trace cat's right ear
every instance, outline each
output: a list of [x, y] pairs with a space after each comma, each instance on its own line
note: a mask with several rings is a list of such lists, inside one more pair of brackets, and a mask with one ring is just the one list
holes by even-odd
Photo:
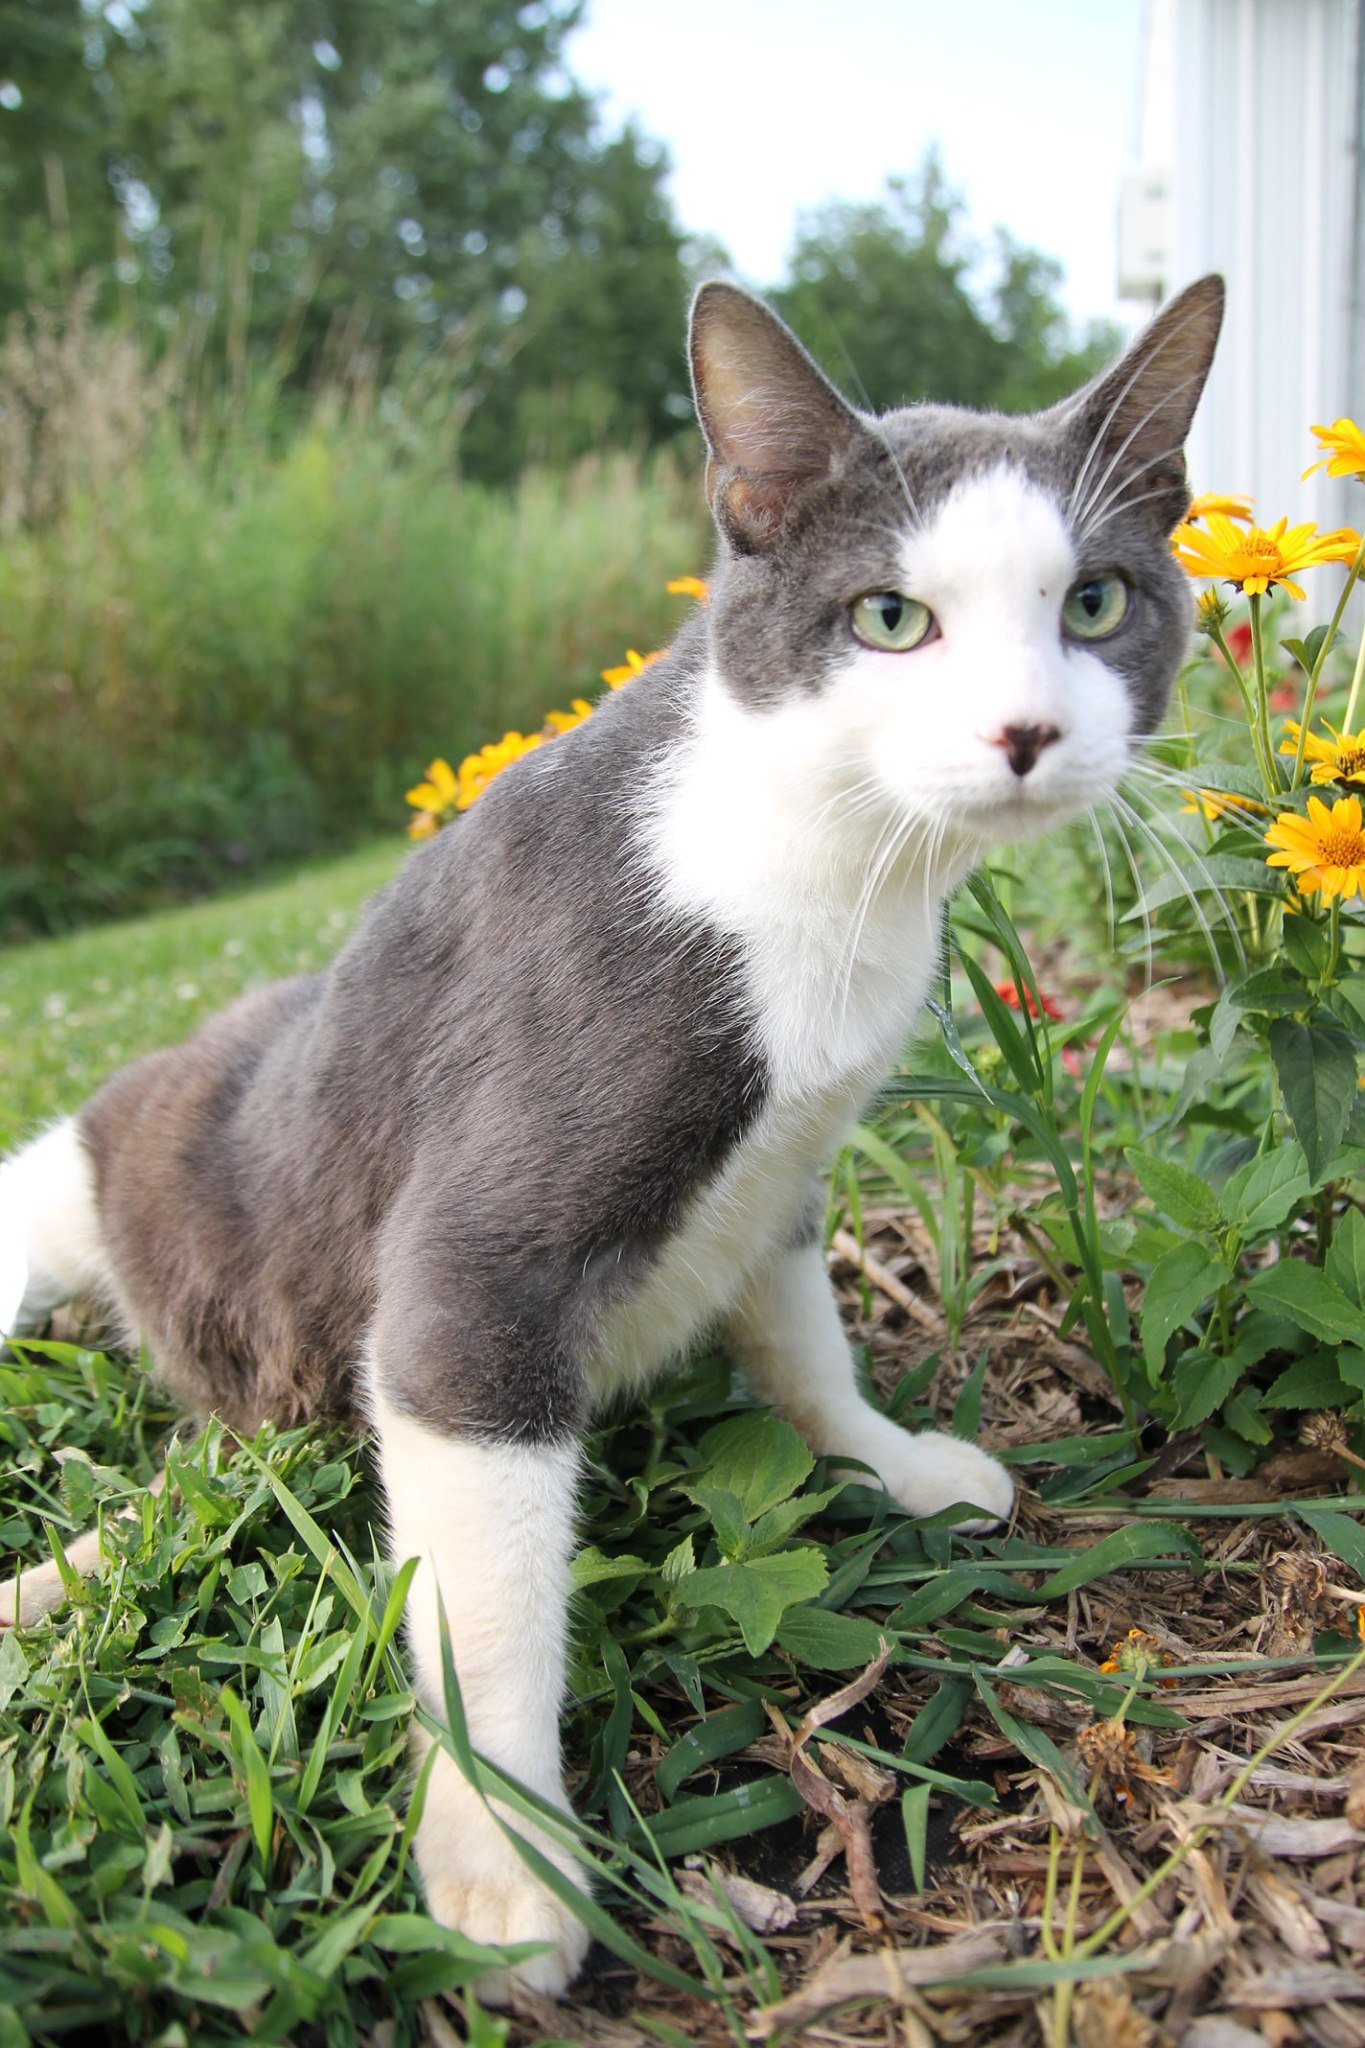
[[852, 440], [863, 430], [857, 417], [783, 323], [758, 301], [734, 287], [714, 280], [700, 287], [692, 308], [689, 349], [696, 409], [709, 449], [706, 477], [707, 496], [717, 523], [739, 552], [760, 552], [774, 540], [790, 503], [803, 487], [829, 477]]
[[1223, 316], [1225, 297], [1223, 278], [1212, 274], [1191, 285], [1169, 302], [1112, 368], [1075, 397], [1054, 409], [1054, 415], [1068, 418], [1078, 435], [1079, 466], [1074, 490], [1083, 518], [1087, 507], [1126, 501], [1146, 507], [1146, 516], [1166, 534], [1184, 517], [1191, 497], [1182, 450], [1210, 370]]

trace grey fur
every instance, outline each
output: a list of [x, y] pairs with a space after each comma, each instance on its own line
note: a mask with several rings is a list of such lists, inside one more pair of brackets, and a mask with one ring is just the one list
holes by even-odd
[[846, 406], [772, 316], [730, 287], [705, 286], [694, 311], [693, 360], [722, 550], [710, 606], [661, 661], [574, 730], [504, 773], [463, 819], [414, 855], [329, 970], [243, 999], [187, 1044], [120, 1071], [81, 1114], [121, 1311], [183, 1400], [242, 1426], [353, 1408], [359, 1360], [373, 1346], [390, 1400], [442, 1431], [549, 1441], [577, 1431], [587, 1406], [583, 1362], [605, 1310], [624, 1299], [762, 1106], [768, 1081], [732, 945], [708, 927], [662, 916], [635, 848], [641, 790], [678, 741], [706, 665], [754, 707], [820, 688], [849, 645], [849, 597], [897, 583], [899, 534], [938, 505], [955, 480], [1008, 459], [1073, 511], [1083, 573], [1121, 568], [1135, 601], [1102, 653], [1125, 677], [1143, 731], [1156, 725], [1188, 630], [1189, 596], [1165, 543], [1185, 499], [1180, 445], [1217, 330], [1222, 288], [1209, 279], [1178, 302], [1105, 380], [1051, 413], [1018, 420], [921, 406], [869, 422]]

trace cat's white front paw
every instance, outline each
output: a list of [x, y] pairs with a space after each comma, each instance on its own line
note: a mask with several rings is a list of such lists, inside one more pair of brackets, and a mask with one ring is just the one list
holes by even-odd
[[899, 1441], [879, 1448], [876, 1464], [887, 1490], [907, 1514], [928, 1517], [961, 1501], [986, 1511], [981, 1519], [961, 1522], [955, 1525], [961, 1532], [976, 1533], [988, 1530], [1009, 1517], [1016, 1492], [1009, 1472], [994, 1458], [973, 1443], [945, 1434], [931, 1432], [915, 1436], [898, 1430]]
[[[499, 1871], [463, 1877], [457, 1867], [432, 1871], [424, 1861], [423, 1874], [428, 1909], [435, 1919], [481, 1944], [498, 1946], [534, 1942], [549, 1943], [549, 1949], [511, 1968], [483, 1973], [474, 1983], [475, 1993], [484, 2004], [505, 2006], [518, 1986], [555, 1998], [563, 1996], [583, 1964], [591, 1939], [587, 1928], [519, 1860], [508, 1845], [509, 1862]], [[458, 1866], [458, 1855], [448, 1861]]]

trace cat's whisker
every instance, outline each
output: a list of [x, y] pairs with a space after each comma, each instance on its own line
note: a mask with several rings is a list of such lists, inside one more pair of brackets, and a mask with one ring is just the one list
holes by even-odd
[[[1072, 516], [1072, 522], [1078, 530], [1085, 530], [1089, 510], [1099, 499], [1112, 475], [1122, 462], [1133, 442], [1156, 418], [1158, 414], [1175, 406], [1184, 392], [1195, 387], [1202, 389], [1203, 376], [1196, 372], [1159, 396], [1137, 421], [1115, 451], [1105, 468], [1092, 483]], [[1142, 467], [1147, 467], [1180, 451], [1178, 446], [1157, 455]]]
[[[1090, 537], [1119, 512], [1133, 511], [1143, 504], [1169, 496], [1169, 485], [1132, 496], [1127, 494], [1144, 473], [1181, 452], [1178, 445], [1161, 451], [1121, 477], [1107, 496], [1091, 498], [1074, 528], [1081, 537]], [[1103, 488], [1102, 482], [1096, 491]]]
[[1119, 792], [1115, 792], [1111, 801], [1144, 840], [1157, 858], [1181, 884], [1181, 892], [1187, 899], [1205, 940], [1212, 966], [1220, 982], [1225, 978], [1213, 927], [1196, 892], [1188, 882], [1185, 863], [1191, 863], [1217, 904], [1220, 918], [1232, 940], [1240, 968], [1245, 971], [1247, 963], [1236, 919], [1226, 896], [1201, 855], [1182, 835], [1176, 835], [1180, 859], [1147, 819]]
[[1074, 510], [1082, 490], [1086, 487], [1091, 465], [1103, 447], [1110, 429], [1134, 387], [1150, 370], [1151, 365], [1193, 325], [1208, 318], [1204, 309], [1191, 307], [1182, 318], [1172, 323], [1167, 333], [1155, 344], [1141, 352], [1097, 427], [1073, 485], [1066, 507], [1067, 524], [1074, 524]]
[[1085, 814], [1085, 821], [1095, 845], [1098, 854], [1105, 895], [1107, 933], [1110, 951], [1117, 952], [1118, 946], [1116, 903], [1109, 849], [1094, 807]]

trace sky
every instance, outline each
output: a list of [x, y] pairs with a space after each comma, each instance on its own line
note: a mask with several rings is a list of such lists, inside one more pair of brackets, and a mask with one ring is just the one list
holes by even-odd
[[967, 200], [971, 229], [984, 237], [996, 223], [1065, 265], [1064, 304], [1075, 319], [1133, 317], [1115, 295], [1115, 227], [1120, 176], [1132, 164], [1136, 134], [1142, 0], [688, 0], [684, 9], [660, 0], [588, 0], [586, 20], [565, 48], [568, 65], [581, 85], [603, 93], [602, 114], [613, 131], [631, 116], [672, 158], [671, 194], [682, 227], [720, 238], [743, 281], [760, 288], [781, 281], [799, 212], [831, 199], [875, 200], [888, 175], [913, 171], [931, 142], [938, 142], [949, 181]]

